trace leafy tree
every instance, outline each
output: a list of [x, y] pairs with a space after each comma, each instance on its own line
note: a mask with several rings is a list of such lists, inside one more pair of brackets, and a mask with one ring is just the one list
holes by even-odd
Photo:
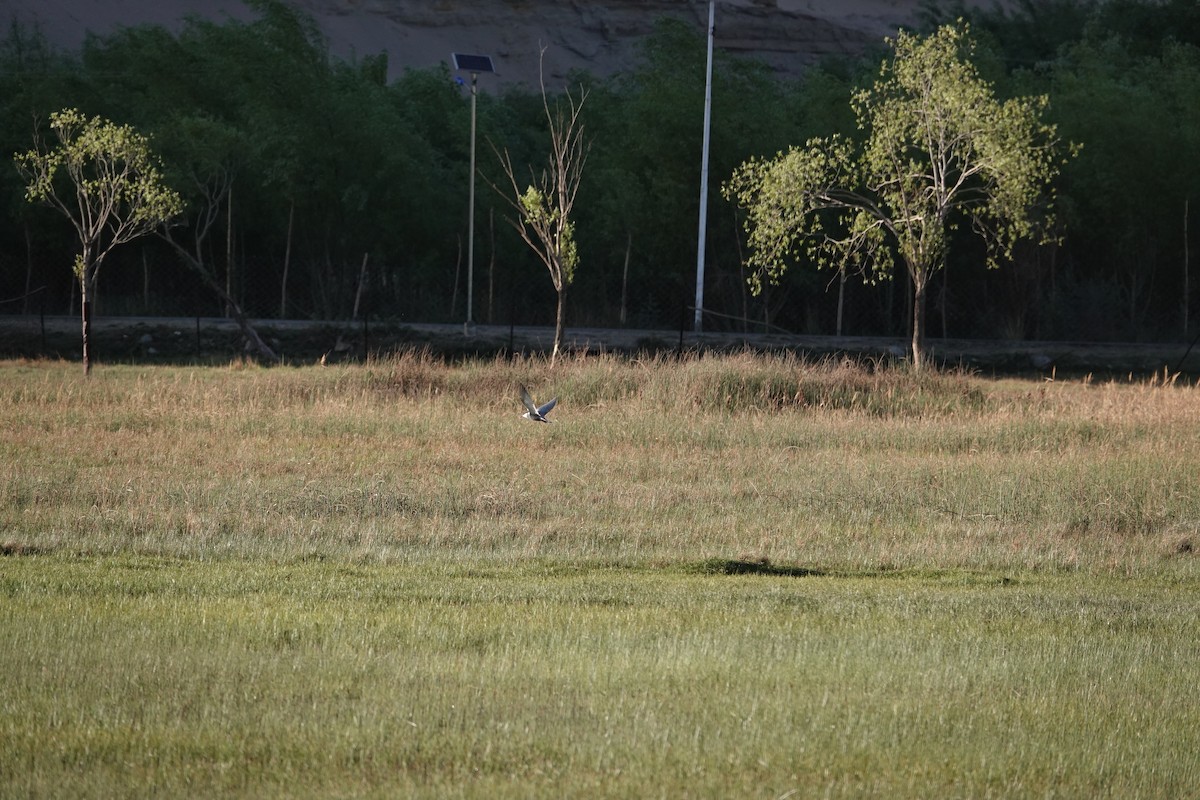
[[[182, 207], [181, 199], [160, 177], [158, 160], [150, 149], [148, 140], [127, 125], [122, 126], [97, 116], [87, 120], [77, 109], [65, 109], [50, 115], [50, 127], [60, 141], [58, 147], [49, 147], [35, 133], [35, 148], [15, 157], [16, 166], [27, 182], [27, 200], [47, 204], [65, 214], [74, 226], [81, 246], [74, 262], [74, 271], [81, 293], [83, 360], [85, 375], [90, 372], [90, 340], [91, 306], [101, 265], [113, 248], [148, 233], [179, 213]], [[69, 187], [57, 179], [65, 175]]]
[[853, 96], [852, 106], [866, 138], [861, 147], [843, 136], [819, 137], [768, 160], [752, 159], [737, 169], [723, 191], [747, 209], [755, 287], [761, 287], [761, 276], [776, 280], [797, 256], [807, 255], [819, 266], [862, 271], [869, 280], [891, 277], [897, 255], [904, 264], [913, 287], [912, 354], [914, 368], [921, 369], [924, 358], [926, 300], [930, 276], [945, 264], [949, 234], [965, 217], [988, 244], [987, 264], [994, 268], [1018, 239], [1034, 237], [1043, 229], [1034, 209], [1058, 171], [1056, 129], [1041, 121], [1047, 97], [1019, 98], [1000, 102], [970, 62], [973, 48], [967, 25], [944, 26], [925, 39], [902, 31], [890, 41], [894, 55], [883, 63], [877, 82]]
[[565, 325], [567, 291], [573, 281], [579, 258], [572, 212], [588, 150], [580, 115], [588, 93], [582, 89], [578, 99], [566, 91], [566, 107], [560, 102], [551, 107], [543, 82], [542, 89], [543, 105], [549, 130], [551, 149], [546, 166], [538, 176], [530, 167], [532, 183], [522, 192], [508, 151], [497, 153], [512, 190], [511, 196], [496, 186], [497, 191], [506, 197], [516, 215], [512, 222], [521, 237], [538, 256], [549, 272], [557, 297], [555, 332], [551, 361], [553, 365], [561, 349]]

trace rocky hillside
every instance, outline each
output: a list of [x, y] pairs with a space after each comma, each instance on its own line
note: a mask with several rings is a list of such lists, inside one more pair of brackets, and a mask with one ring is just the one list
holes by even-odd
[[[407, 67], [425, 67], [449, 60], [452, 51], [492, 55], [501, 81], [537, 82], [539, 49], [546, 46], [546, 71], [550, 80], [561, 79], [570, 69], [581, 68], [605, 75], [631, 63], [637, 42], [662, 15], [686, 20], [703, 32], [707, 23], [708, 3], [703, 0], [291, 0], [317, 21], [333, 52], [345, 58], [386, 52], [393, 75]], [[914, 19], [920, 4], [917, 0], [718, 0], [716, 16], [716, 40], [719, 47], [756, 56], [784, 74], [798, 74], [806, 64], [828, 53], [856, 53]], [[178, 27], [189, 14], [214, 19], [251, 17], [241, 0], [0, 0], [0, 14], [39, 26], [53, 43], [64, 48], [76, 48], [87, 31], [103, 34], [122, 26], [150, 23]]]

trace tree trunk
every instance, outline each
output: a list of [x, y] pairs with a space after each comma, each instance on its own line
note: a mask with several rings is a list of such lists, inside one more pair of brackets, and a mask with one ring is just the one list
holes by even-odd
[[925, 275], [914, 272], [913, 276], [914, 284], [912, 326], [912, 338], [911, 347], [914, 371], [920, 372], [924, 366], [925, 354], [925, 321], [927, 302], [927, 281]]
[[456, 319], [456, 314], [457, 294], [459, 287], [462, 257], [462, 238], [460, 233], [457, 239], [457, 254], [450, 308], [450, 315], [451, 319]]
[[488, 324], [494, 324], [494, 282], [496, 259], [494, 213], [494, 208], [489, 208], [489, 253], [487, 318]]
[[761, 295], [763, 299], [763, 332], [766, 333], [770, 331], [771, 325], [771, 317], [770, 288], [771, 284], [769, 280], [763, 280], [762, 285]]
[[[225, 279], [224, 293], [226, 297], [233, 297], [234, 292], [233, 287], [233, 267], [232, 263], [227, 263]], [[224, 316], [228, 318], [232, 316], [232, 310], [227, 302], [224, 311]]]
[[734, 241], [737, 254], [741, 300], [741, 316], [742, 332], [747, 333], [749, 329], [749, 311], [747, 291], [748, 287], [745, 271], [745, 264], [737, 213], [732, 216], [734, 232]]
[[[25, 296], [20, 305], [20, 313], [29, 314], [29, 289], [34, 283], [34, 242], [29, 232], [29, 222], [22, 218], [22, 226], [25, 230]], [[46, 295], [42, 295], [42, 308], [46, 308]]]
[[217, 296], [219, 300], [228, 310], [229, 314], [238, 326], [240, 331], [252, 350], [265, 360], [276, 363], [280, 358], [259, 335], [235, 299], [225, 292], [217, 278], [210, 270], [206, 269], [198, 257], [190, 253], [171, 238], [168, 233], [161, 236], [173, 247], [183, 260]]
[[149, 308], [150, 302], [149, 297], [150, 293], [149, 289], [150, 285], [149, 270], [147, 256], [145, 248], [143, 248], [142, 253], [143, 287], [143, 305], [144, 313], [149, 313]]
[[946, 256], [943, 253], [941, 272], [941, 283], [938, 304], [938, 308], [941, 324], [941, 337], [944, 341], [948, 336], [947, 309], [948, 297], [948, 269]]
[[836, 317], [836, 336], [841, 337], [843, 333], [844, 299], [845, 287], [847, 279], [847, 274], [844, 265], [839, 270], [839, 280], [838, 295]]
[[279, 357], [259, 335], [237, 302], [230, 296], [224, 293], [219, 284], [209, 274], [206, 270], [196, 269], [202, 278], [225, 304], [229, 311], [229, 315], [235, 322], [251, 350], [265, 360], [273, 363], [278, 361]]
[[621, 302], [619, 316], [620, 325], [623, 327], [627, 324], [627, 302], [628, 274], [631, 255], [632, 243], [632, 232], [627, 230], [627, 245], [625, 253], [622, 279]]
[[556, 317], [556, 322], [553, 348], [551, 358], [551, 368], [555, 365], [558, 356], [561, 350], [564, 336], [566, 307], [567, 287], [564, 283], [558, 290], [558, 299]]
[[290, 259], [292, 243], [295, 201], [293, 199], [290, 205], [282, 275], [281, 290], [280, 318], [286, 320], [287, 288], [290, 265]]
[[1189, 296], [1190, 292], [1189, 281], [1189, 253], [1188, 232], [1189, 198], [1185, 198], [1183, 220], [1183, 281], [1182, 304], [1182, 323], [1183, 337], [1186, 341], [1189, 331]]
[[355, 294], [351, 319], [356, 321], [359, 315], [360, 303], [368, 275], [367, 269], [369, 253], [364, 253]]
[[[226, 199], [226, 227], [225, 258], [227, 266], [227, 274], [232, 275], [234, 270], [233, 247], [232, 219], [232, 184], [230, 184]], [[234, 293], [230, 290], [230, 297]]]
[[90, 376], [91, 364], [90, 339], [91, 327], [91, 300], [86, 278], [81, 278], [79, 282], [81, 294], [81, 318], [82, 340], [82, 358], [85, 377]]

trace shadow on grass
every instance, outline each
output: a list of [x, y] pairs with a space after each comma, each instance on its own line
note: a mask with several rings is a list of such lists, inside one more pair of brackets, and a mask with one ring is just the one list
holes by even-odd
[[48, 548], [41, 547], [14, 541], [6, 541], [0, 544], [0, 556], [31, 556], [44, 554], [50, 551]]
[[783, 564], [775, 564], [766, 559], [755, 560], [712, 558], [706, 560], [682, 565], [684, 572], [703, 575], [757, 575], [787, 577], [825, 577], [855, 579], [876, 579], [881, 578], [914, 579], [944, 583], [968, 585], [1003, 586], [1014, 586], [1020, 581], [1008, 575], [968, 570], [942, 569], [903, 569], [887, 566], [871, 569], [850, 570], [817, 568]]
[[816, 577], [831, 574], [826, 570], [787, 565], [773, 564], [766, 560], [745, 560], [712, 558], [693, 565], [693, 571], [700, 574], [723, 575], [761, 575], [795, 577]]

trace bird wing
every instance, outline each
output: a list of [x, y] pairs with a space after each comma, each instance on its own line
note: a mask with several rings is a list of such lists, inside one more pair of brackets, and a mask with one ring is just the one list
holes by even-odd
[[520, 385], [521, 401], [531, 414], [535, 414], [539, 413], [537, 408], [528, 391], [524, 385]]
[[544, 416], [550, 412], [555, 406], [559, 398], [555, 397], [550, 401], [540, 407], [537, 408], [537, 415]]

